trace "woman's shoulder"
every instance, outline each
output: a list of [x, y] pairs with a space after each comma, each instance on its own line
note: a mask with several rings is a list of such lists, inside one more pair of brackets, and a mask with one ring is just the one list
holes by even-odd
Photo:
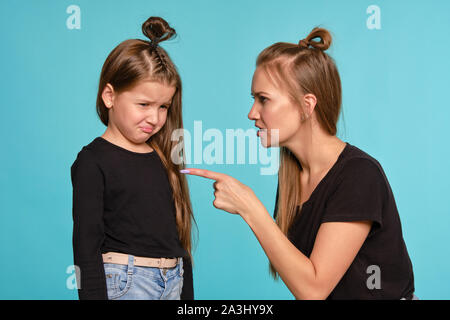
[[387, 182], [384, 171], [379, 161], [372, 156], [366, 152], [355, 146], [348, 143], [344, 151], [345, 151], [340, 160], [341, 163], [339, 172], [339, 176], [344, 178], [361, 179], [377, 179], [381, 181]]
[[375, 199], [379, 199], [383, 201], [387, 200], [390, 192], [390, 188], [389, 183], [382, 168], [380, 162], [366, 152], [355, 146], [348, 144], [339, 158], [337, 167], [334, 173], [334, 177], [330, 179], [330, 188], [327, 194], [331, 197], [340, 201], [344, 199], [350, 203], [353, 201], [361, 201], [368, 204]]

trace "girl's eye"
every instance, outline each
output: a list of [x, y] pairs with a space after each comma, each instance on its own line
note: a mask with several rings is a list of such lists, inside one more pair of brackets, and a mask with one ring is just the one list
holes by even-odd
[[[137, 104], [143, 107], [146, 107], [150, 105], [147, 103], [139, 103]], [[168, 109], [168, 106], [164, 105], [161, 105], [160, 108], [167, 109]]]

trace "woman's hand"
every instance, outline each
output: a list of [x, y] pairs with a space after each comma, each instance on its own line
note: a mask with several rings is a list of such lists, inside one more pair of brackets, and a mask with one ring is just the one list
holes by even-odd
[[203, 169], [199, 169], [189, 168], [190, 169], [181, 170], [180, 172], [199, 176], [214, 180], [216, 181], [213, 183], [215, 200], [213, 202], [214, 207], [228, 212], [234, 214], [239, 214], [245, 219], [255, 211], [258, 208], [263, 205], [256, 196], [251, 188], [241, 183], [241, 182], [234, 178], [225, 174]]

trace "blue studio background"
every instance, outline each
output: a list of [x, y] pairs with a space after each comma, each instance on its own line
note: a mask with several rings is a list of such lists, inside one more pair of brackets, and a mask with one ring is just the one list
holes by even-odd
[[[450, 210], [448, 204], [450, 173], [448, 169], [449, 150], [447, 125], [450, 119], [448, 96], [450, 62], [447, 56], [450, 46], [446, 36], [450, 30], [450, 1], [386, 0], [309, 1], [205, 0], [152, 1], [146, 0], [118, 1], [105, 0], [15, 1], [0, 1], [1, 59], [1, 133], [2, 137], [0, 195], [0, 272], [3, 276], [0, 299], [77, 299], [77, 292], [69, 286], [72, 261], [72, 188], [70, 178], [70, 167], [82, 147], [104, 132], [105, 128], [96, 115], [95, 104], [99, 76], [104, 59], [116, 45], [127, 38], [144, 38], [140, 25], [150, 16], [162, 16], [177, 30], [178, 38], [162, 44], [177, 65], [184, 84], [184, 127], [194, 133], [194, 121], [202, 121], [203, 129], [254, 128], [247, 116], [251, 106], [250, 86], [256, 58], [261, 50], [277, 41], [296, 42], [305, 37], [314, 26], [323, 26], [332, 32], [334, 42], [328, 52], [337, 62], [343, 85], [343, 116], [339, 123], [339, 137], [357, 146], [379, 160], [385, 171], [395, 196], [402, 223], [404, 236], [414, 268], [416, 293], [422, 299], [449, 299], [450, 267], [449, 242]], [[189, 177], [191, 196], [199, 232], [195, 252], [194, 284], [196, 299], [294, 299], [286, 287], [269, 276], [268, 261], [251, 230], [240, 217], [217, 210], [212, 206], [213, 194], [212, 182], [198, 177]], [[204, 164], [192, 165], [227, 173], [252, 187], [271, 213], [275, 205], [276, 175], [264, 176], [259, 174], [260, 165], [251, 164]], [[70, 28], [72, 12], [68, 8], [72, 5], [79, 7], [79, 28]], [[375, 26], [372, 5], [379, 9]]]

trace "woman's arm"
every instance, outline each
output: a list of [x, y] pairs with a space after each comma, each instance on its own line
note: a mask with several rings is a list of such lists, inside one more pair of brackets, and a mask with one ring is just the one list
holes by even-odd
[[269, 259], [286, 285], [297, 299], [326, 299], [348, 269], [369, 233], [371, 226], [371, 222], [364, 221], [358, 222], [335, 222], [323, 223], [319, 229], [310, 258], [307, 257], [298, 250], [281, 231], [262, 204], [252, 212], [245, 212], [241, 215], [253, 231]]
[[299, 251], [281, 231], [264, 206], [249, 187], [244, 185], [232, 177], [222, 174], [200, 169], [186, 169], [184, 172], [216, 180], [214, 184], [216, 198], [213, 203], [215, 207], [241, 216], [251, 228], [269, 259], [286, 285], [297, 299], [326, 299], [343, 276], [355, 257], [365, 240], [371, 228], [371, 222], [367, 221], [349, 222], [331, 222], [323, 223], [319, 229], [310, 259]]

